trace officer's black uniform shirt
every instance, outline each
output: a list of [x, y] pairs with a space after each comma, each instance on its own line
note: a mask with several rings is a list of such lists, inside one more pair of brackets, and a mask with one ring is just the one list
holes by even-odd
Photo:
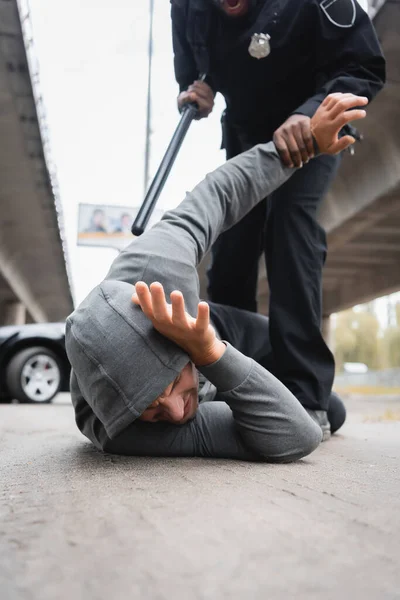
[[[334, 92], [348, 92], [373, 98], [383, 86], [385, 79], [385, 62], [372, 24], [368, 16], [355, 0], [254, 0], [253, 10], [245, 17], [238, 19], [227, 18], [214, 7], [209, 0], [171, 0], [176, 77], [181, 90], [186, 89], [198, 76], [206, 55], [207, 81], [215, 92], [221, 92], [226, 100], [228, 121], [246, 131], [256, 141], [270, 139], [274, 131], [293, 113], [300, 113], [311, 117], [327, 94]], [[253, 58], [249, 53], [250, 40], [255, 33], [269, 34], [271, 51], [268, 57], [260, 59]]]

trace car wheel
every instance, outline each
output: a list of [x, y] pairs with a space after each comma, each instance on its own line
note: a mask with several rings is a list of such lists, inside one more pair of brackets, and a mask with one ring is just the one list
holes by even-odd
[[6, 373], [6, 381], [9, 394], [21, 403], [36, 403], [40, 404], [49, 403], [60, 390], [62, 378], [62, 370], [57, 356], [45, 347], [31, 347], [20, 352], [13, 357], [8, 365]]

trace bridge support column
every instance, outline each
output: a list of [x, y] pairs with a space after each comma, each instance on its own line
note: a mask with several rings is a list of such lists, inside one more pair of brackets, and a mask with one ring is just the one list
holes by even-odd
[[0, 316], [0, 325], [22, 325], [26, 323], [26, 310], [24, 305], [20, 302], [11, 302], [3, 304]]

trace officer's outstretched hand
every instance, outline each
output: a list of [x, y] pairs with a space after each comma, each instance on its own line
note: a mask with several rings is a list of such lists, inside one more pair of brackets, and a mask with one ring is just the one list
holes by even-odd
[[198, 107], [198, 119], [207, 118], [212, 111], [214, 106], [214, 93], [210, 86], [203, 81], [195, 81], [188, 89], [188, 90], [181, 93], [178, 97], [178, 107], [180, 111], [186, 103], [196, 103]]
[[338, 135], [341, 129], [347, 124], [352, 121], [362, 119], [366, 116], [366, 111], [357, 107], [368, 105], [368, 98], [364, 97], [356, 96], [352, 94], [335, 93], [327, 96], [311, 119], [311, 131], [321, 153], [334, 155], [338, 154], [356, 142], [355, 138], [349, 135], [344, 136], [339, 139]]
[[180, 291], [173, 291], [170, 296], [171, 304], [167, 303], [163, 286], [157, 282], [152, 283], [149, 288], [145, 282], [137, 282], [135, 286], [135, 293], [132, 298], [133, 303], [139, 306], [157, 331], [175, 343], [185, 351], [196, 366], [203, 366], [211, 364], [219, 360], [226, 350], [225, 344], [218, 339], [214, 329], [210, 323], [209, 305], [205, 302], [199, 302], [197, 317], [193, 317], [185, 311], [185, 305], [183, 295]]

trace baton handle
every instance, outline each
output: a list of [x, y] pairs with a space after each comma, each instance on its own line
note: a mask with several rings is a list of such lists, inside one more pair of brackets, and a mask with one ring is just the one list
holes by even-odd
[[136, 217], [131, 229], [133, 235], [140, 236], [144, 231], [149, 221], [170, 172], [191, 123], [197, 114], [198, 110], [196, 104], [188, 104], [183, 108], [181, 118], [159, 167]]

